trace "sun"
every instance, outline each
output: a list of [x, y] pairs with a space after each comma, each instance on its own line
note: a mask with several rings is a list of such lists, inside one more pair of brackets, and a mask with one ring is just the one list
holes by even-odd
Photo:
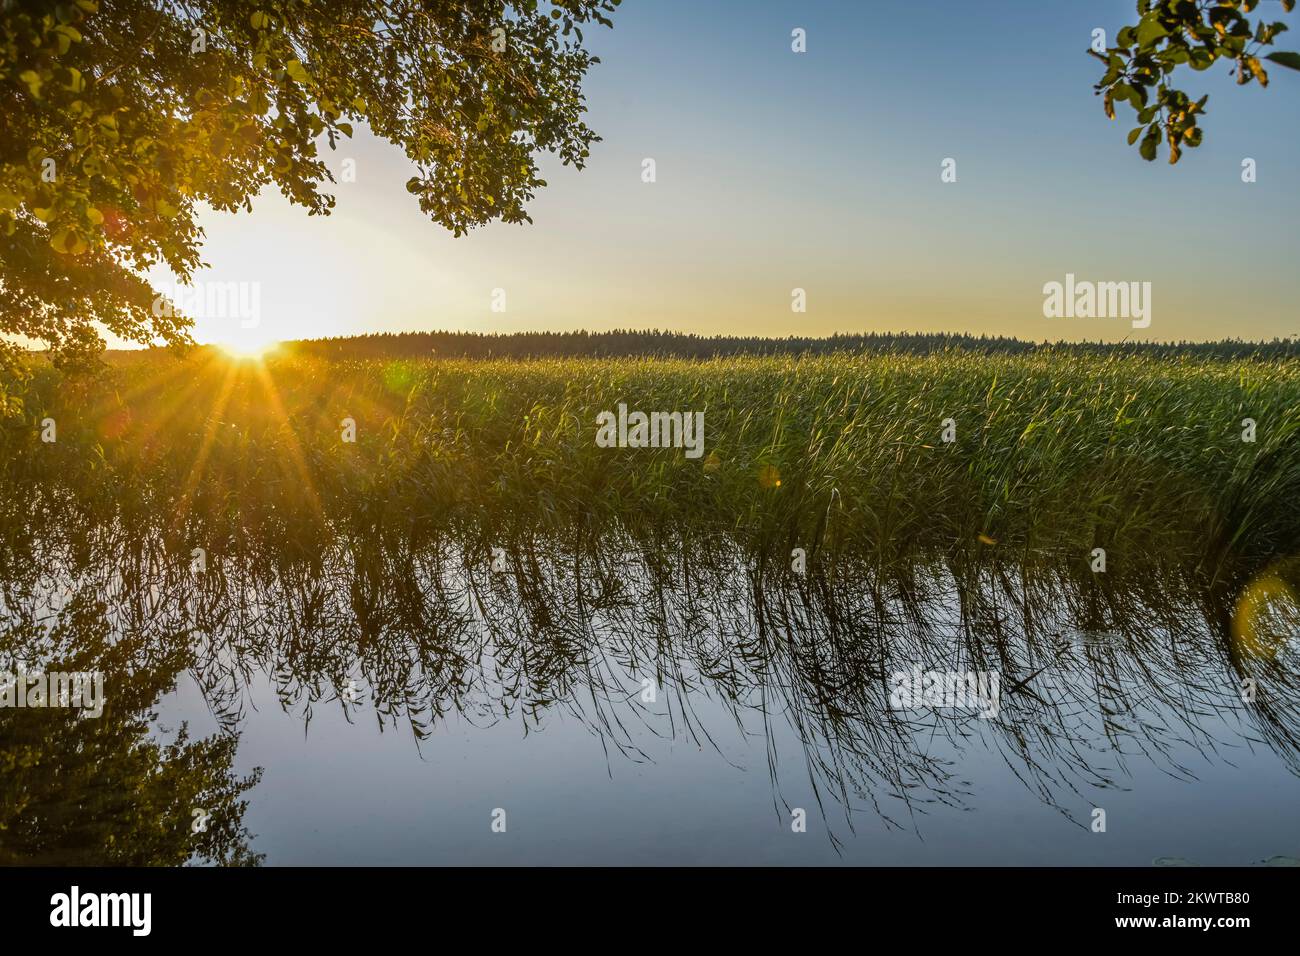
[[227, 339], [218, 340], [214, 344], [229, 357], [248, 360], [260, 360], [276, 350], [281, 343], [257, 329], [241, 330]]

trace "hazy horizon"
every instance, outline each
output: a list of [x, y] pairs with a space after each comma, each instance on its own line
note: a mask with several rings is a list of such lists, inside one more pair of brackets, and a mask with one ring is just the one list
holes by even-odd
[[[766, 342], [780, 342], [788, 339], [818, 341], [827, 341], [837, 337], [848, 338], [872, 336], [887, 338], [942, 336], [1000, 339], [1038, 346], [1074, 346], [1101, 345], [1121, 347], [1128, 344], [1165, 346], [1208, 345], [1237, 342], [1247, 345], [1268, 345], [1278, 342], [1295, 342], [1300, 334], [1259, 338], [1226, 335], [1215, 339], [1178, 339], [1134, 338], [1107, 340], [1101, 339], [1039, 339], [1005, 336], [995, 333], [969, 333], [953, 331], [911, 332], [894, 329], [844, 330], [814, 336], [793, 332], [781, 335], [746, 335], [742, 333], [700, 333], [691, 331], [647, 328], [608, 329], [597, 331], [578, 327], [567, 329], [525, 329], [477, 331], [441, 328], [361, 331], [335, 335], [276, 340], [277, 344], [312, 343], [353, 339], [381, 335], [403, 336], [428, 335], [454, 335], [510, 337], [547, 334], [600, 336], [621, 333], [633, 335], [654, 335], [658, 334], [690, 336], [705, 340], [754, 339]], [[141, 346], [133, 343], [111, 342], [108, 351], [136, 352], [167, 348], [167, 346]], [[228, 343], [221, 341], [195, 342], [198, 347], [222, 347]]]

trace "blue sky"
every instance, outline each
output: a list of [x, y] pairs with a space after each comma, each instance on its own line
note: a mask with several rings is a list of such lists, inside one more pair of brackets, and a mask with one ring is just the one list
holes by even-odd
[[[1109, 122], [1092, 90], [1102, 65], [1084, 53], [1095, 27], [1113, 34], [1136, 19], [1133, 0], [940, 0], [912, 3], [750, 0], [625, 0], [612, 30], [591, 29], [587, 39], [603, 61], [587, 78], [590, 124], [603, 136], [583, 173], [545, 163], [550, 186], [533, 202], [533, 226], [490, 225], [458, 240], [423, 218], [403, 186], [410, 168], [398, 150], [361, 132], [328, 161], [357, 160], [357, 182], [337, 185], [338, 207], [330, 220], [312, 219], [268, 193], [249, 215], [205, 214], [207, 280], [260, 282], [263, 337], [283, 338], [408, 329], [500, 330], [647, 327], [714, 333], [781, 335], [880, 330], [946, 330], [1053, 339], [1273, 337], [1298, 333], [1295, 228], [1300, 207], [1300, 74], [1276, 66], [1269, 89], [1235, 87], [1226, 65], [1178, 76], [1190, 94], [1210, 93], [1204, 145], [1175, 166], [1145, 162], [1125, 142], [1132, 112], [1124, 104]], [[1086, 280], [1152, 283], [1152, 326], [1137, 331], [1123, 318], [1045, 319], [1043, 285], [1071, 273]], [[1293, 23], [1280, 48], [1300, 49], [1300, 12], [1285, 16], [1276, 0], [1263, 0], [1264, 15]], [[195, 330], [200, 340], [238, 338], [234, 320], [205, 320]], [[956, 159], [957, 183], [940, 182], [940, 163]], [[806, 289], [807, 313], [790, 311], [793, 288]], [[1241, 161], [1256, 160], [1258, 182], [1241, 182]], [[807, 53], [791, 52], [791, 30], [807, 32]], [[641, 163], [653, 157], [658, 181], [641, 182]], [[506, 311], [491, 311], [494, 289], [506, 290]]]

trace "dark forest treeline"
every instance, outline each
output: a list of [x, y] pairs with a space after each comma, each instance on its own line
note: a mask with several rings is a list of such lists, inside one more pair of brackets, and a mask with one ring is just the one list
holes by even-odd
[[1090, 354], [1139, 354], [1155, 356], [1183, 355], [1231, 359], [1300, 357], [1300, 341], [1295, 340], [1152, 343], [1034, 343], [1008, 337], [941, 333], [886, 333], [838, 334], [823, 338], [805, 337], [707, 336], [661, 331], [616, 330], [607, 332], [544, 332], [482, 333], [443, 331], [375, 334], [294, 342], [291, 349], [295, 354], [330, 360], [378, 358], [429, 358], [649, 357], [653, 356], [698, 359], [736, 355], [825, 354], [835, 352], [873, 352], [923, 355], [957, 348], [977, 353], [1011, 355], [1047, 349]]

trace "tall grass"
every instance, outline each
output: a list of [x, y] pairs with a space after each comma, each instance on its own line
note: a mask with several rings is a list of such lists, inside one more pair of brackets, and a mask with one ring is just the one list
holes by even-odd
[[[0, 429], [0, 475], [13, 517], [56, 501], [94, 516], [165, 525], [184, 545], [215, 546], [255, 534], [310, 555], [334, 533], [419, 540], [455, 530], [489, 540], [512, 531], [611, 528], [647, 538], [724, 533], [778, 556], [800, 546], [816, 561], [852, 552], [885, 564], [906, 561], [919, 551], [998, 549], [1002, 554], [1051, 555], [1086, 564], [1093, 548], [1105, 547], [1111, 563], [1196, 552], [1212, 576], [1229, 556], [1258, 559], [1295, 552], [1300, 541], [1300, 369], [1293, 361], [1251, 362], [1039, 352], [1022, 357], [954, 352], [924, 356], [741, 357], [707, 361], [622, 359], [325, 361], [295, 357], [243, 365], [210, 354], [139, 356], [92, 382], [65, 382], [49, 369], [35, 376], [23, 397], [26, 416]], [[596, 415], [623, 402], [633, 410], [705, 412], [705, 454], [692, 461], [679, 449], [600, 448], [595, 442]], [[41, 421], [56, 421], [57, 442], [41, 442]], [[344, 418], [356, 421], [356, 443], [341, 440]], [[1257, 441], [1242, 441], [1245, 418], [1257, 422]], [[956, 442], [940, 441], [944, 421], [955, 420]]]

